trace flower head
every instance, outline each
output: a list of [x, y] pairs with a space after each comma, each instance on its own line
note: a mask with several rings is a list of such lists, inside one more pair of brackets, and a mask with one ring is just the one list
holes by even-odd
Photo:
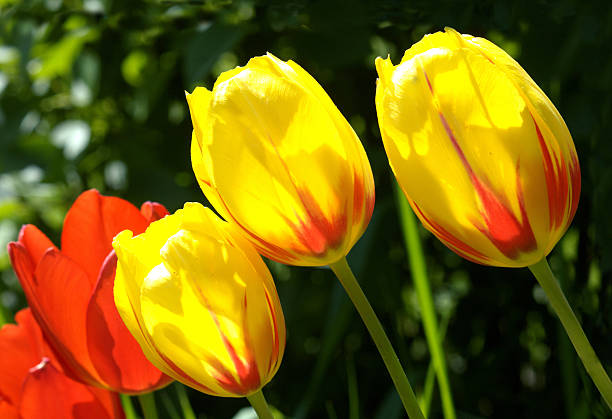
[[9, 244], [8, 249], [11, 262], [23, 288], [32, 312], [42, 329], [54, 352], [70, 377], [85, 383], [99, 386], [125, 393], [137, 393], [148, 392], [167, 384], [171, 379], [164, 375], [147, 360], [121, 320], [115, 306], [112, 292], [115, 275], [116, 257], [111, 246], [113, 236], [124, 229], [131, 228], [141, 233], [150, 222], [168, 213], [160, 204], [146, 202], [140, 211], [130, 203], [119, 198], [103, 196], [93, 189], [80, 195], [66, 215], [62, 236], [62, 247], [60, 251], [36, 226], [27, 225], [22, 228], [18, 241]]
[[406, 51], [400, 65], [394, 66], [389, 59], [377, 58], [376, 63], [379, 78], [376, 95], [376, 105], [382, 137], [392, 170], [415, 212], [425, 226], [453, 251], [470, 260], [487, 265], [517, 267], [535, 264], [549, 253], [568, 227], [576, 211], [580, 190], [580, 168], [570, 133], [556, 108], [520, 65], [501, 49], [485, 39], [459, 34], [451, 28], [425, 37]]
[[177, 380], [207, 394], [231, 397], [247, 396], [261, 389], [275, 374], [280, 364], [285, 344], [285, 328], [283, 314], [272, 278], [265, 264], [254, 248], [233, 227], [199, 204], [187, 203], [183, 209], [150, 225], [144, 234], [134, 237], [130, 231], [119, 233], [113, 243], [119, 260], [114, 292], [117, 308], [126, 325], [142, 347], [148, 358], [160, 369]]
[[211, 91], [199, 86], [187, 98], [194, 128], [191, 151], [193, 170], [206, 197], [225, 219], [238, 225], [262, 254], [277, 261], [294, 265], [321, 266], [334, 262], [346, 255], [363, 233], [370, 219], [374, 203], [374, 185], [370, 166], [358, 137], [322, 88], [306, 71], [292, 61], [284, 62], [270, 54], [251, 59], [247, 65], [221, 74]]

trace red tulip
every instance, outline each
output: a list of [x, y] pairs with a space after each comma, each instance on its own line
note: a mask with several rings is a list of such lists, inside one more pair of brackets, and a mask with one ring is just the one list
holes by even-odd
[[17, 325], [7, 324], [0, 329], [0, 372], [0, 417], [4, 419], [64, 419], [68, 418], [99, 419], [125, 418], [117, 394], [106, 390], [85, 385], [69, 378], [61, 372], [61, 368], [44, 339], [41, 330], [32, 315], [30, 309], [24, 309], [16, 314]]
[[102, 196], [95, 190], [89, 190], [80, 195], [66, 215], [61, 241], [61, 251], [35, 226], [27, 225], [22, 228], [17, 242], [11, 242], [8, 247], [10, 259], [33, 313], [50, 345], [68, 376], [81, 382], [129, 394], [149, 392], [165, 385], [172, 380], [162, 373], [147, 360], [138, 344], [124, 325], [115, 307], [113, 293], [116, 259], [111, 243], [114, 235], [125, 229], [130, 229], [136, 234], [143, 232], [150, 223], [169, 214], [161, 204], [146, 202], [140, 210], [120, 198]]

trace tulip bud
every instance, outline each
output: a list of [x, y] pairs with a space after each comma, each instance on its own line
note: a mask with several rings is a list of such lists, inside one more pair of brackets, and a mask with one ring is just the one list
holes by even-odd
[[251, 244], [235, 231], [233, 226], [221, 220], [210, 210], [197, 203], [187, 203], [182, 210], [151, 224], [143, 234], [133, 237], [131, 231], [124, 231], [116, 236], [113, 243], [118, 259], [114, 291], [116, 306], [127, 327], [139, 343], [148, 359], [166, 374], [202, 392], [216, 396], [239, 397], [252, 394], [269, 382], [279, 367], [285, 344], [285, 328], [283, 314], [272, 278], [265, 264]]
[[459, 34], [451, 29], [426, 36], [407, 51], [399, 65], [394, 66], [389, 59], [376, 58], [378, 77], [376, 105], [382, 137], [392, 170], [412, 207], [422, 223], [448, 247], [462, 257], [481, 264], [497, 266], [520, 267], [537, 263], [549, 253], [568, 227], [576, 211], [580, 190], [580, 167], [570, 133], [556, 108], [520, 65], [501, 49], [485, 39]]
[[194, 128], [191, 147], [192, 165], [199, 183], [208, 200], [225, 219], [238, 225], [262, 254], [281, 263], [305, 266], [324, 266], [345, 256], [363, 233], [370, 219], [374, 203], [374, 184], [370, 166], [358, 137], [322, 88], [308, 73], [292, 61], [284, 62], [269, 54], [251, 59], [247, 65], [221, 74], [211, 92], [199, 86], [187, 98]]

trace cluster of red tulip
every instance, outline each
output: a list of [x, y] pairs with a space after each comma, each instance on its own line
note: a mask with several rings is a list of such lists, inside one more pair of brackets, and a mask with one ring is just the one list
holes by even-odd
[[150, 223], [165, 216], [168, 212], [161, 204], [145, 202], [139, 210], [131, 204], [119, 198], [102, 196], [94, 189], [80, 195], [65, 218], [60, 250], [35, 226], [27, 225], [22, 228], [17, 242], [9, 243], [10, 260], [25, 292], [29, 307], [20, 311], [16, 316], [17, 325], [5, 325], [0, 331], [0, 418], [77, 418], [108, 419], [125, 417], [117, 393], [135, 394], [148, 393], [168, 384], [171, 380], [150, 363], [120, 318], [114, 303], [113, 288], [117, 258], [111, 246], [114, 235], [127, 228], [142, 233]]
[[[116, 393], [141, 394], [156, 390], [174, 379], [212, 396], [247, 397], [261, 418], [272, 418], [261, 390], [278, 370], [285, 347], [285, 322], [272, 277], [259, 254], [281, 263], [302, 266], [329, 266], [341, 282], [371, 334], [410, 418], [423, 418], [410, 385], [385, 332], [344, 259], [366, 228], [374, 207], [374, 182], [368, 159], [358, 137], [320, 85], [296, 63], [267, 55], [221, 75], [211, 91], [201, 87], [187, 95], [193, 126], [191, 157], [194, 173], [207, 198], [224, 220], [198, 203], [188, 203], [171, 216], [162, 205], [148, 202], [139, 209], [120, 199], [102, 196], [92, 190], [81, 194], [68, 213], [63, 226], [61, 251], [33, 225], [26, 225], [8, 251], [30, 307], [17, 314], [17, 325], [1, 329], [0, 415], [4, 418], [123, 417]], [[417, 216], [447, 247], [469, 260], [486, 265], [530, 268], [545, 291], [584, 364], [605, 400], [612, 406], [612, 385], [547, 265], [546, 257], [567, 229], [577, 209], [581, 174], [571, 135], [556, 108], [513, 58], [490, 42], [449, 30], [427, 36], [408, 50], [398, 66], [380, 58], [375, 61], [379, 77], [375, 102], [383, 141], [393, 172]], [[445, 399], [445, 417], [453, 418], [452, 398]], [[435, 330], [427, 339], [439, 345]]]

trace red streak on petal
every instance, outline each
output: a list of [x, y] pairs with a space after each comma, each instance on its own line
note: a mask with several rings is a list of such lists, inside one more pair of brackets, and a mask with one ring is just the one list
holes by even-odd
[[224, 207], [225, 211], [235, 224], [239, 226], [241, 230], [249, 236], [259, 251], [265, 256], [273, 260], [283, 263], [291, 264], [298, 259], [292, 254], [284, 249], [266, 241], [253, 233], [235, 218], [231, 212], [228, 206], [216, 189], [211, 183], [198, 177], [201, 182], [205, 184], [215, 191], [219, 200]]
[[178, 376], [182, 378], [187, 385], [211, 395], [215, 395], [219, 394], [200, 383], [196, 381], [162, 353], [157, 347], [144, 329], [139, 320], [132, 302], [128, 299], [132, 313], [142, 336], [149, 342], [150, 346], [169, 368], [173, 370]]
[[528, 220], [524, 202], [521, 183], [519, 175], [519, 166], [517, 165], [516, 173], [517, 181], [517, 198], [519, 205], [523, 222], [519, 222], [515, 215], [504, 205], [490, 188], [474, 176], [472, 180], [483, 206], [483, 210], [481, 213], [487, 226], [483, 226], [478, 223], [473, 223], [498, 249], [502, 253], [507, 257], [511, 259], [517, 258], [520, 252], [528, 252], [536, 248], [536, 240]]
[[299, 226], [295, 229], [297, 236], [301, 243], [309, 249], [316, 256], [324, 256], [329, 249], [333, 249], [339, 246], [342, 242], [346, 232], [347, 221], [346, 218], [346, 211], [341, 211], [340, 214], [332, 214], [331, 220], [327, 218], [325, 214], [309, 190], [295, 187], [303, 207], [306, 213], [307, 219], [301, 220]]
[[246, 312], [247, 306], [246, 291], [243, 300], [243, 322], [242, 329], [245, 337], [247, 352], [245, 362], [239, 357], [234, 347], [223, 331], [217, 316], [211, 307], [205, 295], [197, 284], [192, 283], [204, 305], [213, 319], [223, 343], [234, 365], [235, 371], [238, 378], [238, 382], [232, 374], [219, 363], [216, 369], [222, 371], [217, 380], [222, 387], [235, 394], [240, 395], [247, 394], [251, 391], [258, 388], [261, 381], [256, 362], [249, 348], [248, 330], [246, 322]]
[[[306, 213], [307, 219], [301, 220], [297, 230], [294, 228], [300, 241], [316, 256], [324, 256], [328, 250], [336, 247], [341, 243], [346, 230], [347, 223], [346, 216], [341, 214], [347, 214], [344, 208], [340, 215], [332, 214], [332, 220], [328, 219], [316, 200], [308, 190], [299, 186], [289, 168], [278, 149], [274, 141], [270, 137], [270, 142], [277, 156], [297, 194]], [[340, 187], [344, 189], [346, 185], [346, 178], [340, 179]]]
[[217, 381], [217, 384], [225, 390], [235, 395], [241, 395], [245, 394], [243, 388], [234, 377], [229, 370], [228, 370], [217, 360], [209, 361], [209, 365], [214, 369], [211, 372], [212, 377]]
[[490, 258], [470, 246], [462, 241], [432, 219], [425, 215], [418, 205], [411, 200], [412, 207], [416, 209], [418, 215], [424, 223], [426, 227], [444, 243], [448, 247], [456, 253], [468, 260], [479, 264], [488, 265]]
[[375, 199], [374, 194], [366, 192], [364, 185], [364, 181], [362, 176], [356, 173], [354, 174], [353, 197], [353, 217], [352, 222], [353, 226], [362, 225], [364, 229], [368, 224], [373, 212]]
[[269, 291], [265, 290], [265, 296], [272, 322], [273, 332], [273, 339], [274, 339], [272, 356], [270, 358], [268, 368], [268, 374], [270, 374], [276, 367], [279, 361], [280, 345], [277, 320], [276, 314], [268, 292]]
[[[568, 209], [571, 215], [569, 219], [571, 220], [575, 211], [574, 206], [577, 207], [577, 198], [574, 203], [573, 194], [573, 188], [576, 181], [574, 177], [576, 176], [575, 171], [571, 173], [572, 179], [572, 202], [568, 203], [569, 185], [568, 173], [564, 156], [557, 157], [553, 151], [551, 156], [551, 151], [544, 139], [541, 131], [532, 114], [532, 119], [534, 124], [538, 140], [544, 161], [543, 163], [546, 182], [549, 207], [549, 228], [554, 229], [558, 228], [565, 222]], [[577, 180], [579, 185], [580, 180], [579, 167], [576, 160], [576, 166], [578, 169]], [[580, 196], [579, 195], [580, 186], [578, 185], [576, 197]], [[570, 170], [572, 171], [574, 161]]]
[[577, 155], [572, 152], [571, 157], [570, 173], [572, 189], [572, 198], [570, 215], [569, 220], [572, 220], [576, 212], [579, 200], [581, 189], [581, 173]]
[[238, 356], [233, 346], [229, 341], [225, 335], [223, 338], [226, 346], [234, 364], [243, 387], [249, 390], [253, 390], [259, 387], [261, 380], [255, 359], [251, 350], [251, 342], [248, 325], [247, 312], [247, 297], [246, 290], [243, 299], [243, 305], [242, 328], [246, 345], [247, 355], [247, 362], [243, 362]]
[[352, 221], [353, 225], [358, 225], [361, 221], [362, 215], [364, 211], [365, 195], [363, 180], [356, 172], [354, 175], [353, 188], [353, 208]]
[[[511, 259], [517, 258], [521, 252], [527, 252], [533, 250], [536, 246], [535, 238], [524, 209], [520, 181], [517, 168], [518, 196], [522, 217], [522, 224], [516, 217], [512, 211], [508, 208], [491, 188], [476, 176], [458, 142], [443, 113], [438, 109], [439, 118], [477, 193], [482, 206], [481, 213], [486, 225], [474, 224], [492, 243], [497, 249], [507, 257]], [[434, 93], [426, 74], [424, 73], [433, 96]]]
[[201, 383], [195, 380], [179, 367], [170, 359], [160, 352], [154, 347], [157, 353], [166, 364], [171, 369], [179, 376], [183, 379], [185, 383], [193, 388], [211, 395], [218, 395], [218, 392], [214, 391], [208, 387]]

